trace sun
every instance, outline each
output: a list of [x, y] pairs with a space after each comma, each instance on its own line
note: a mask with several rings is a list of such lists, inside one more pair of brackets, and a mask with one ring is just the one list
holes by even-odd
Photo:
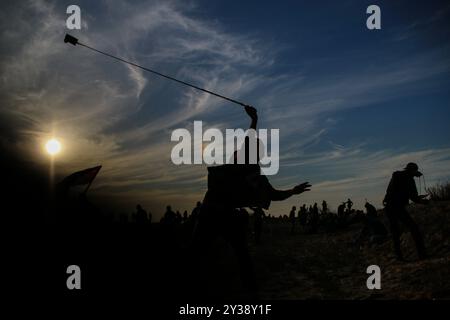
[[46, 151], [51, 155], [55, 155], [61, 151], [61, 144], [57, 139], [53, 138], [49, 140], [48, 140], [46, 144], [45, 145]]

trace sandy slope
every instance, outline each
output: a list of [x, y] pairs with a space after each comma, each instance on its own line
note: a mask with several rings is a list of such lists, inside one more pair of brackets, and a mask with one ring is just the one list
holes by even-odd
[[[271, 299], [417, 299], [450, 298], [450, 202], [441, 202], [427, 206], [411, 206], [410, 211], [420, 227], [425, 237], [425, 243], [431, 259], [423, 261], [417, 261], [414, 244], [409, 233], [402, 233], [402, 246], [407, 262], [399, 263], [393, 257], [390, 238], [383, 244], [373, 247], [359, 247], [353, 243], [362, 228], [361, 224], [354, 224], [345, 230], [327, 234], [322, 231], [315, 235], [302, 234], [300, 230], [294, 235], [289, 235], [289, 222], [266, 223], [264, 231], [264, 243], [258, 246], [251, 244], [251, 250], [254, 260], [257, 277], [260, 284], [260, 297]], [[366, 267], [376, 263], [381, 269], [381, 290], [368, 290], [366, 286]]]

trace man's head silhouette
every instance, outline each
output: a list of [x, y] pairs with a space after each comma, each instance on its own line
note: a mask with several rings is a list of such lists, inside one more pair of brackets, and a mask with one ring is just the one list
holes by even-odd
[[422, 174], [419, 170], [418, 164], [411, 162], [403, 169], [408, 172], [415, 177], [419, 177], [423, 175]]

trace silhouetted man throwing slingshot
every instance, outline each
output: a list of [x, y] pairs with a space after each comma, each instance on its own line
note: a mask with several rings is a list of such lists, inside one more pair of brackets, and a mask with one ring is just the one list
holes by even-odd
[[407, 211], [406, 207], [411, 199], [415, 203], [427, 204], [429, 201], [425, 199], [426, 195], [418, 195], [417, 189], [415, 184], [414, 177], [419, 177], [423, 174], [419, 172], [417, 164], [413, 163], [408, 163], [404, 170], [394, 172], [388, 187], [383, 203], [385, 206], [386, 213], [390, 223], [390, 227], [393, 240], [395, 254], [398, 260], [403, 260], [400, 244], [400, 238], [399, 221], [408, 227], [415, 242], [419, 258], [420, 259], [425, 259], [426, 255], [423, 238], [418, 227]]
[[[235, 153], [234, 160], [238, 158], [238, 152], [245, 152], [245, 162], [241, 164], [232, 163], [208, 168], [208, 190], [205, 195], [200, 214], [194, 242], [198, 246], [204, 246], [210, 244], [215, 236], [220, 236], [229, 242], [235, 252], [238, 259], [242, 281], [247, 290], [254, 292], [256, 285], [254, 278], [252, 265], [244, 235], [241, 234], [239, 226], [240, 221], [238, 208], [247, 207], [256, 207], [268, 209], [271, 201], [280, 201], [309, 190], [311, 186], [308, 182], [300, 184], [288, 190], [277, 190], [272, 187], [266, 176], [260, 174], [259, 158], [261, 150], [257, 150], [257, 163], [251, 164], [248, 144], [249, 140], [247, 135], [243, 147]], [[251, 120], [250, 128], [256, 130], [258, 117], [256, 109], [247, 105], [245, 109]], [[256, 145], [260, 147], [259, 140]]]

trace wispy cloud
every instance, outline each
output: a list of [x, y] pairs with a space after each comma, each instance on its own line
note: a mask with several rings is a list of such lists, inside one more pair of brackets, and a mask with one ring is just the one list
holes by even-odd
[[[387, 150], [372, 152], [362, 145], [343, 148], [338, 148], [339, 152], [335, 153], [333, 148], [329, 151], [311, 154], [301, 162], [288, 162], [289, 172], [298, 172], [300, 176], [307, 176], [309, 181], [313, 183], [313, 191], [303, 195], [298, 199], [293, 199], [284, 203], [274, 203], [273, 210], [276, 212], [287, 213], [291, 205], [298, 205], [298, 202], [305, 203], [320, 203], [325, 199], [335, 209], [339, 203], [350, 197], [355, 203], [356, 207], [362, 207], [366, 199], [378, 207], [380, 207], [388, 183], [393, 172], [397, 170], [402, 170], [409, 161], [418, 163], [425, 176], [428, 188], [433, 183], [450, 181], [450, 148], [414, 151], [396, 150]], [[287, 187], [299, 182], [289, 175], [278, 181], [279, 185]], [[418, 189], [425, 193], [423, 181], [416, 181]]]

